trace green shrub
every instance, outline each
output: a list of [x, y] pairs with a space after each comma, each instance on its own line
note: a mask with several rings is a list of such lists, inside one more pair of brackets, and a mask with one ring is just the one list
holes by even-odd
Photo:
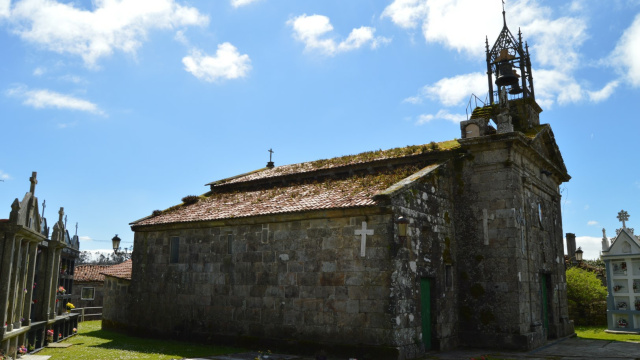
[[576, 267], [572, 267], [566, 271], [567, 289], [567, 294], [570, 318], [574, 320], [577, 325], [606, 325], [606, 302], [607, 290], [593, 272], [587, 271]]

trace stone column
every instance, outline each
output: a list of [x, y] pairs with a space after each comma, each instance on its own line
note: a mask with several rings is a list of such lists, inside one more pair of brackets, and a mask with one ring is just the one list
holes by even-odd
[[570, 263], [576, 263], [575, 255], [576, 247], [576, 237], [574, 233], [566, 233], [566, 238], [567, 254], [570, 259], [571, 259]]
[[14, 243], [14, 253], [12, 265], [13, 269], [9, 278], [9, 296], [8, 305], [7, 312], [8, 310], [7, 318], [6, 322], [8, 323], [8, 331], [12, 331], [16, 326], [15, 322], [16, 304], [16, 291], [18, 284], [18, 275], [20, 271], [21, 254], [21, 250], [22, 238], [16, 237]]
[[15, 245], [15, 234], [10, 233], [6, 233], [4, 238], [3, 255], [0, 272], [4, 276], [0, 276], [0, 321], [4, 331], [2, 333], [9, 331], [4, 327], [4, 323], [9, 321], [7, 310], [9, 301], [9, 296], [11, 284], [10, 280], [13, 268], [12, 268]]
[[27, 322], [27, 325], [31, 326], [31, 303], [33, 296], [33, 290], [35, 274], [36, 267], [37, 257], [38, 242], [31, 242], [29, 245], [29, 262], [28, 269], [26, 277], [26, 286], [27, 292], [24, 299], [23, 306], [23, 315]]
[[18, 325], [18, 327], [22, 327], [22, 323], [21, 319], [24, 318], [24, 308], [25, 290], [27, 290], [26, 277], [28, 272], [29, 258], [29, 247], [30, 241], [23, 238], [21, 246], [21, 260], [20, 271], [18, 274], [18, 278], [16, 292], [16, 306], [15, 321]]
[[54, 271], [51, 278], [52, 291], [51, 296], [51, 310], [49, 319], [54, 319], [56, 315], [55, 311], [56, 301], [55, 303], [57, 291], [59, 285], [58, 284], [60, 261], [61, 252], [64, 245], [63, 246], [55, 248], [54, 255]]
[[42, 314], [41, 319], [46, 320], [50, 319], [51, 314], [50, 314], [52, 306], [50, 301], [55, 301], [56, 288], [57, 284], [54, 284], [52, 280], [54, 274], [57, 270], [55, 267], [56, 261], [54, 261], [56, 252], [53, 241], [49, 241], [46, 256], [46, 267], [44, 273], [45, 276], [38, 281], [42, 284], [44, 291], [42, 302]]

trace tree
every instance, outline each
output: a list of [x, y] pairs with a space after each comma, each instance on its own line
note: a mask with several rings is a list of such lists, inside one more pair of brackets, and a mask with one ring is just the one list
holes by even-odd
[[578, 325], [602, 325], [603, 319], [606, 325], [606, 302], [607, 290], [593, 272], [588, 271], [577, 267], [572, 267], [566, 271], [567, 289], [567, 295], [570, 315]]

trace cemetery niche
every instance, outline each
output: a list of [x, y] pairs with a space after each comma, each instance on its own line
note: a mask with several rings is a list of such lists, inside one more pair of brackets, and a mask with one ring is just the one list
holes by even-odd
[[605, 263], [608, 295], [607, 300], [607, 323], [609, 332], [627, 332], [640, 333], [640, 242], [633, 229], [625, 226], [630, 216], [626, 211], [621, 210], [617, 217], [622, 223], [622, 228], [616, 229], [616, 236], [609, 240], [603, 228], [603, 234], [601, 258]]
[[54, 224], [51, 233], [44, 214], [46, 207], [44, 200], [41, 214], [35, 191], [37, 180], [37, 173], [33, 172], [29, 191], [20, 202], [17, 198], [13, 203], [8, 219], [0, 219], [0, 288], [0, 315], [3, 325], [0, 335], [0, 353], [15, 359], [19, 353], [37, 350], [52, 342], [56, 342], [73, 335], [77, 328], [78, 316], [70, 311], [73, 306], [69, 301], [69, 293], [73, 287], [73, 274], [74, 262], [78, 255], [79, 243], [77, 235], [71, 237], [66, 229], [66, 220], [63, 207], [58, 210], [58, 221]]

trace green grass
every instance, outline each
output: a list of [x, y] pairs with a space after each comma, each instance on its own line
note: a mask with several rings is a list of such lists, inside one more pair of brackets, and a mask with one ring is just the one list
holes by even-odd
[[161, 340], [133, 337], [118, 333], [101, 329], [101, 320], [79, 323], [78, 334], [64, 341], [75, 345], [66, 348], [45, 348], [36, 355], [52, 355], [51, 360], [79, 360], [122, 359], [147, 359], [159, 360], [180, 359], [188, 357], [201, 357], [245, 351], [242, 349], [190, 343], [166, 340]]
[[585, 339], [606, 340], [611, 341], [634, 342], [640, 342], [640, 334], [617, 334], [609, 333], [605, 332], [606, 328], [605, 327], [583, 326], [578, 326], [574, 329], [576, 333], [579, 338]]

